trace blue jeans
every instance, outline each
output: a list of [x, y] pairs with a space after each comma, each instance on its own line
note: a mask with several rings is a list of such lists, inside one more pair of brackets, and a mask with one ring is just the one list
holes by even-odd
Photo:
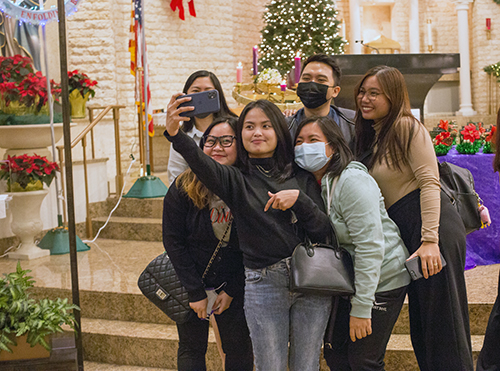
[[331, 308], [331, 297], [290, 292], [290, 258], [286, 258], [273, 265], [260, 269], [253, 269], [245, 268], [246, 282], [244, 307], [253, 347], [256, 371], [287, 371], [287, 363], [290, 371], [317, 371], [319, 367], [319, 361], [322, 342]]

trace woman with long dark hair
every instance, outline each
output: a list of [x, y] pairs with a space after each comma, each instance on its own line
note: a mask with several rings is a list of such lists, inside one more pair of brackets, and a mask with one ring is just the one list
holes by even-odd
[[[219, 196], [230, 208], [235, 220], [245, 268], [245, 313], [252, 341], [256, 371], [294, 371], [318, 371], [321, 344], [331, 306], [331, 297], [291, 292], [289, 287], [290, 271], [290, 258], [295, 247], [306, 235], [314, 242], [324, 241], [330, 232], [330, 224], [322, 203], [319, 186], [311, 174], [293, 166], [294, 155], [292, 141], [283, 115], [275, 105], [265, 100], [258, 100], [247, 105], [240, 116], [236, 132], [240, 168], [222, 165], [203, 154], [179, 128], [180, 116], [171, 115], [172, 119], [167, 121], [165, 136], [172, 142], [174, 148], [185, 158], [192, 170], [207, 188]], [[190, 98], [181, 98], [176, 101], [174, 96], [168, 107], [177, 114], [189, 110], [190, 107], [178, 108], [178, 104]]]
[[[449, 370], [472, 371], [473, 367], [466, 288], [464, 275], [465, 255], [465, 228], [458, 213], [445, 195], [440, 190], [438, 167], [431, 138], [424, 126], [411, 113], [408, 93], [403, 75], [395, 67], [379, 66], [369, 70], [355, 88], [357, 112], [356, 116], [357, 156], [367, 167], [381, 189], [389, 215], [398, 226], [403, 240], [412, 258], [419, 256], [424, 279], [413, 281], [408, 287], [411, 338], [420, 369], [424, 371]], [[440, 252], [448, 265], [443, 268]]]
[[[206, 319], [212, 313], [207, 313], [208, 299], [204, 288], [217, 288], [218, 295], [213, 305], [215, 318], [222, 342], [222, 348], [225, 354], [225, 370], [242, 371], [253, 371], [253, 357], [250, 337], [243, 310], [244, 270], [241, 253], [238, 248], [238, 240], [231, 221], [231, 210], [216, 196], [204, 186], [192, 171], [188, 169], [180, 175], [170, 187], [164, 200], [163, 219], [163, 243], [181, 282], [188, 292], [190, 305], [197, 315], [185, 323], [177, 324], [179, 339], [177, 362], [177, 369], [183, 371], [199, 371], [206, 370], [205, 355], [207, 350], [209, 323]], [[230, 166], [235, 164], [237, 160], [235, 129], [237, 119], [230, 117], [220, 117], [209, 126], [203, 135], [200, 146], [204, 153], [219, 163]], [[219, 242], [223, 238], [222, 245], [205, 278], [201, 278]]]
[[[209, 71], [204, 70], [200, 70], [191, 74], [186, 81], [182, 91], [185, 94], [197, 93], [214, 89], [218, 91], [220, 103], [220, 111], [212, 114], [197, 116], [190, 118], [183, 118], [182, 130], [198, 144], [201, 139], [203, 133], [215, 118], [228, 116], [237, 117], [228, 107], [221, 84], [215, 74]], [[171, 148], [170, 151], [167, 172], [170, 184], [179, 175], [188, 167], [181, 155]], [[167, 115], [172, 114], [167, 109]]]
[[410, 277], [403, 264], [409, 255], [401, 239], [396, 225], [387, 214], [379, 187], [364, 165], [356, 161], [338, 125], [328, 117], [312, 117], [301, 122], [298, 128], [295, 143], [295, 162], [304, 169], [312, 172], [322, 187], [322, 196], [330, 219], [335, 228], [340, 246], [344, 247], [353, 256], [356, 294], [350, 299], [340, 298], [333, 327], [333, 337], [325, 340], [324, 357], [331, 370], [342, 371], [384, 371], [384, 357], [388, 341], [406, 296], [406, 287], [410, 282]]
[[[483, 347], [478, 358], [476, 371], [491, 371], [500, 370], [500, 354], [499, 350], [500, 338], [500, 272], [499, 274], [498, 291], [496, 300], [489, 318], [488, 324], [486, 329]], [[495, 143], [496, 153], [493, 162], [493, 168], [495, 172], [499, 172], [500, 177], [500, 152], [499, 148], [500, 142], [500, 108], [497, 114]]]

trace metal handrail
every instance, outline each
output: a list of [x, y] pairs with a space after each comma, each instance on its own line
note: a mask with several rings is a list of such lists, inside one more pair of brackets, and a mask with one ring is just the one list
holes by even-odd
[[[95, 106], [87, 107], [89, 114], [89, 119], [90, 123], [83, 129], [71, 143], [71, 148], [73, 148], [80, 142], [82, 143], [83, 153], [83, 159], [85, 186], [86, 210], [86, 231], [88, 239], [93, 237], [92, 222], [90, 211], [87, 161], [86, 146], [87, 146], [86, 135], [91, 132], [92, 158], [95, 158], [93, 133], [93, 129], [104, 117], [108, 113], [113, 109], [113, 114], [115, 137], [116, 178], [115, 176], [116, 188], [116, 192], [119, 193], [123, 185], [123, 176], [121, 168], [121, 159], [119, 127], [119, 109], [127, 107], [122, 105], [112, 105], [108, 106]], [[60, 166], [62, 169], [63, 163], [63, 152], [64, 146], [58, 146], [58, 148]], [[103, 109], [95, 119], [93, 117], [93, 109]], [[67, 221], [66, 209], [64, 208], [64, 220]], [[63, 175], [61, 171], [61, 182], [64, 183]], [[64, 195], [64, 186], [63, 188], [63, 197]]]

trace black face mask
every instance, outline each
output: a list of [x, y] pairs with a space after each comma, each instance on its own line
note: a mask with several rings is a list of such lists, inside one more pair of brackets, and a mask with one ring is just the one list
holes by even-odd
[[299, 83], [297, 89], [297, 95], [301, 100], [301, 101], [306, 108], [313, 109], [317, 108], [324, 104], [328, 102], [327, 95], [329, 86], [327, 85], [314, 82], [307, 82], [305, 83]]

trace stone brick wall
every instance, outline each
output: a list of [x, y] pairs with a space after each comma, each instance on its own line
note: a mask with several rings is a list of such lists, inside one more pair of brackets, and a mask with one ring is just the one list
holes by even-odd
[[[148, 46], [152, 100], [154, 108], [165, 108], [172, 94], [181, 90], [188, 75], [198, 69], [207, 69], [215, 72], [221, 81], [229, 104], [233, 107], [238, 106], [231, 96], [231, 89], [235, 81], [236, 64], [241, 61], [244, 67], [244, 82], [250, 82], [252, 47], [260, 42], [260, 31], [263, 25], [262, 16], [267, 0], [195, 1], [197, 17], [191, 17], [187, 11], [187, 0], [184, 2], [186, 10], [186, 21], [179, 20], [178, 13], [171, 12], [169, 0], [146, 0], [146, 35]], [[138, 156], [137, 135], [137, 123], [134, 107], [134, 79], [129, 70], [130, 59], [128, 49], [131, 4], [131, 0], [87, 0], [81, 3], [79, 11], [67, 20], [68, 38], [69, 68], [82, 70], [100, 82], [96, 97], [89, 102], [94, 105], [120, 104], [127, 107], [121, 111], [121, 140], [123, 167], [125, 171], [131, 149]], [[500, 60], [500, 7], [490, 0], [475, 0], [470, 7], [472, 95], [474, 109], [480, 114], [487, 114], [486, 89], [486, 75], [482, 70], [484, 66]], [[421, 52], [427, 52], [426, 31], [426, 19], [432, 19], [434, 47], [437, 53], [458, 53], [458, 28], [455, 4], [452, 0], [420, 0], [419, 7]], [[410, 0], [399, 0], [394, 2], [392, 13], [392, 30], [404, 53], [409, 52], [409, 38], [408, 25]], [[115, 164], [111, 114], [96, 131], [97, 156], [110, 158], [109, 164], [111, 173]], [[349, 35], [349, 0], [336, 1], [340, 19], [344, 17], [346, 24], [346, 34]], [[492, 18], [492, 40], [486, 40], [485, 29], [485, 17]], [[56, 54], [57, 38], [53, 36], [51, 50]], [[74, 154], [76, 160], [81, 157], [77, 150]]]
[[[250, 82], [252, 47], [260, 42], [260, 33], [265, 0], [195, 1], [197, 17], [191, 17], [188, 12], [187, 1], [185, 1], [186, 18], [183, 22], [171, 9], [167, 0], [146, 0], [145, 18], [151, 93], [153, 108], [166, 108], [172, 94], [181, 90], [187, 77], [199, 68], [213, 71], [220, 79], [230, 106], [235, 107], [236, 103], [231, 96], [231, 89], [235, 82], [236, 65], [240, 60], [244, 66], [244, 82]], [[120, 115], [120, 130], [123, 167], [124, 172], [129, 162], [128, 158], [133, 146], [134, 155], [138, 157], [137, 134], [137, 121], [134, 109], [134, 78], [130, 73], [130, 56], [128, 50], [131, 4], [131, 0], [87, 0], [82, 2], [79, 11], [67, 20], [68, 38], [68, 55], [69, 69], [80, 69], [99, 82], [99, 88], [89, 104], [94, 105], [120, 104], [125, 106]], [[111, 114], [96, 130], [97, 157], [110, 157], [109, 165], [111, 174], [114, 166], [114, 143]], [[81, 151], [74, 151], [75, 159], [81, 158]], [[79, 121], [79, 128], [85, 124]], [[54, 39], [52, 49], [56, 47]]]
[[[500, 61], [500, 6], [489, 0], [475, 0], [470, 6], [469, 14], [470, 52], [472, 97], [473, 108], [480, 115], [488, 115], [490, 110], [488, 103], [488, 90], [487, 75], [483, 70], [484, 66]], [[459, 53], [458, 38], [458, 29], [468, 25], [458, 25], [456, 3], [451, 0], [436, 1], [432, 0], [419, 0], [420, 53], [428, 53], [427, 40], [427, 19], [432, 19], [432, 33], [434, 53]], [[409, 21], [411, 0], [396, 0], [392, 8], [392, 28], [394, 37], [402, 46], [401, 53], [409, 53]], [[349, 1], [337, 1], [338, 16], [346, 20], [347, 35], [349, 35]], [[485, 28], [486, 18], [491, 18], [492, 24], [491, 39], [487, 41]], [[346, 52], [350, 51], [348, 46]], [[495, 88], [499, 94], [498, 87]]]
[[[488, 106], [488, 75], [482, 70], [486, 66], [500, 61], [500, 5], [495, 4], [492, 0], [475, 0], [474, 4], [471, 8], [470, 37], [471, 37], [471, 66], [473, 106], [476, 111], [483, 114], [489, 113]], [[487, 40], [486, 29], [486, 18], [491, 18], [491, 39]], [[499, 108], [498, 104], [491, 113], [494, 115]], [[498, 83], [495, 88], [498, 93]]]

